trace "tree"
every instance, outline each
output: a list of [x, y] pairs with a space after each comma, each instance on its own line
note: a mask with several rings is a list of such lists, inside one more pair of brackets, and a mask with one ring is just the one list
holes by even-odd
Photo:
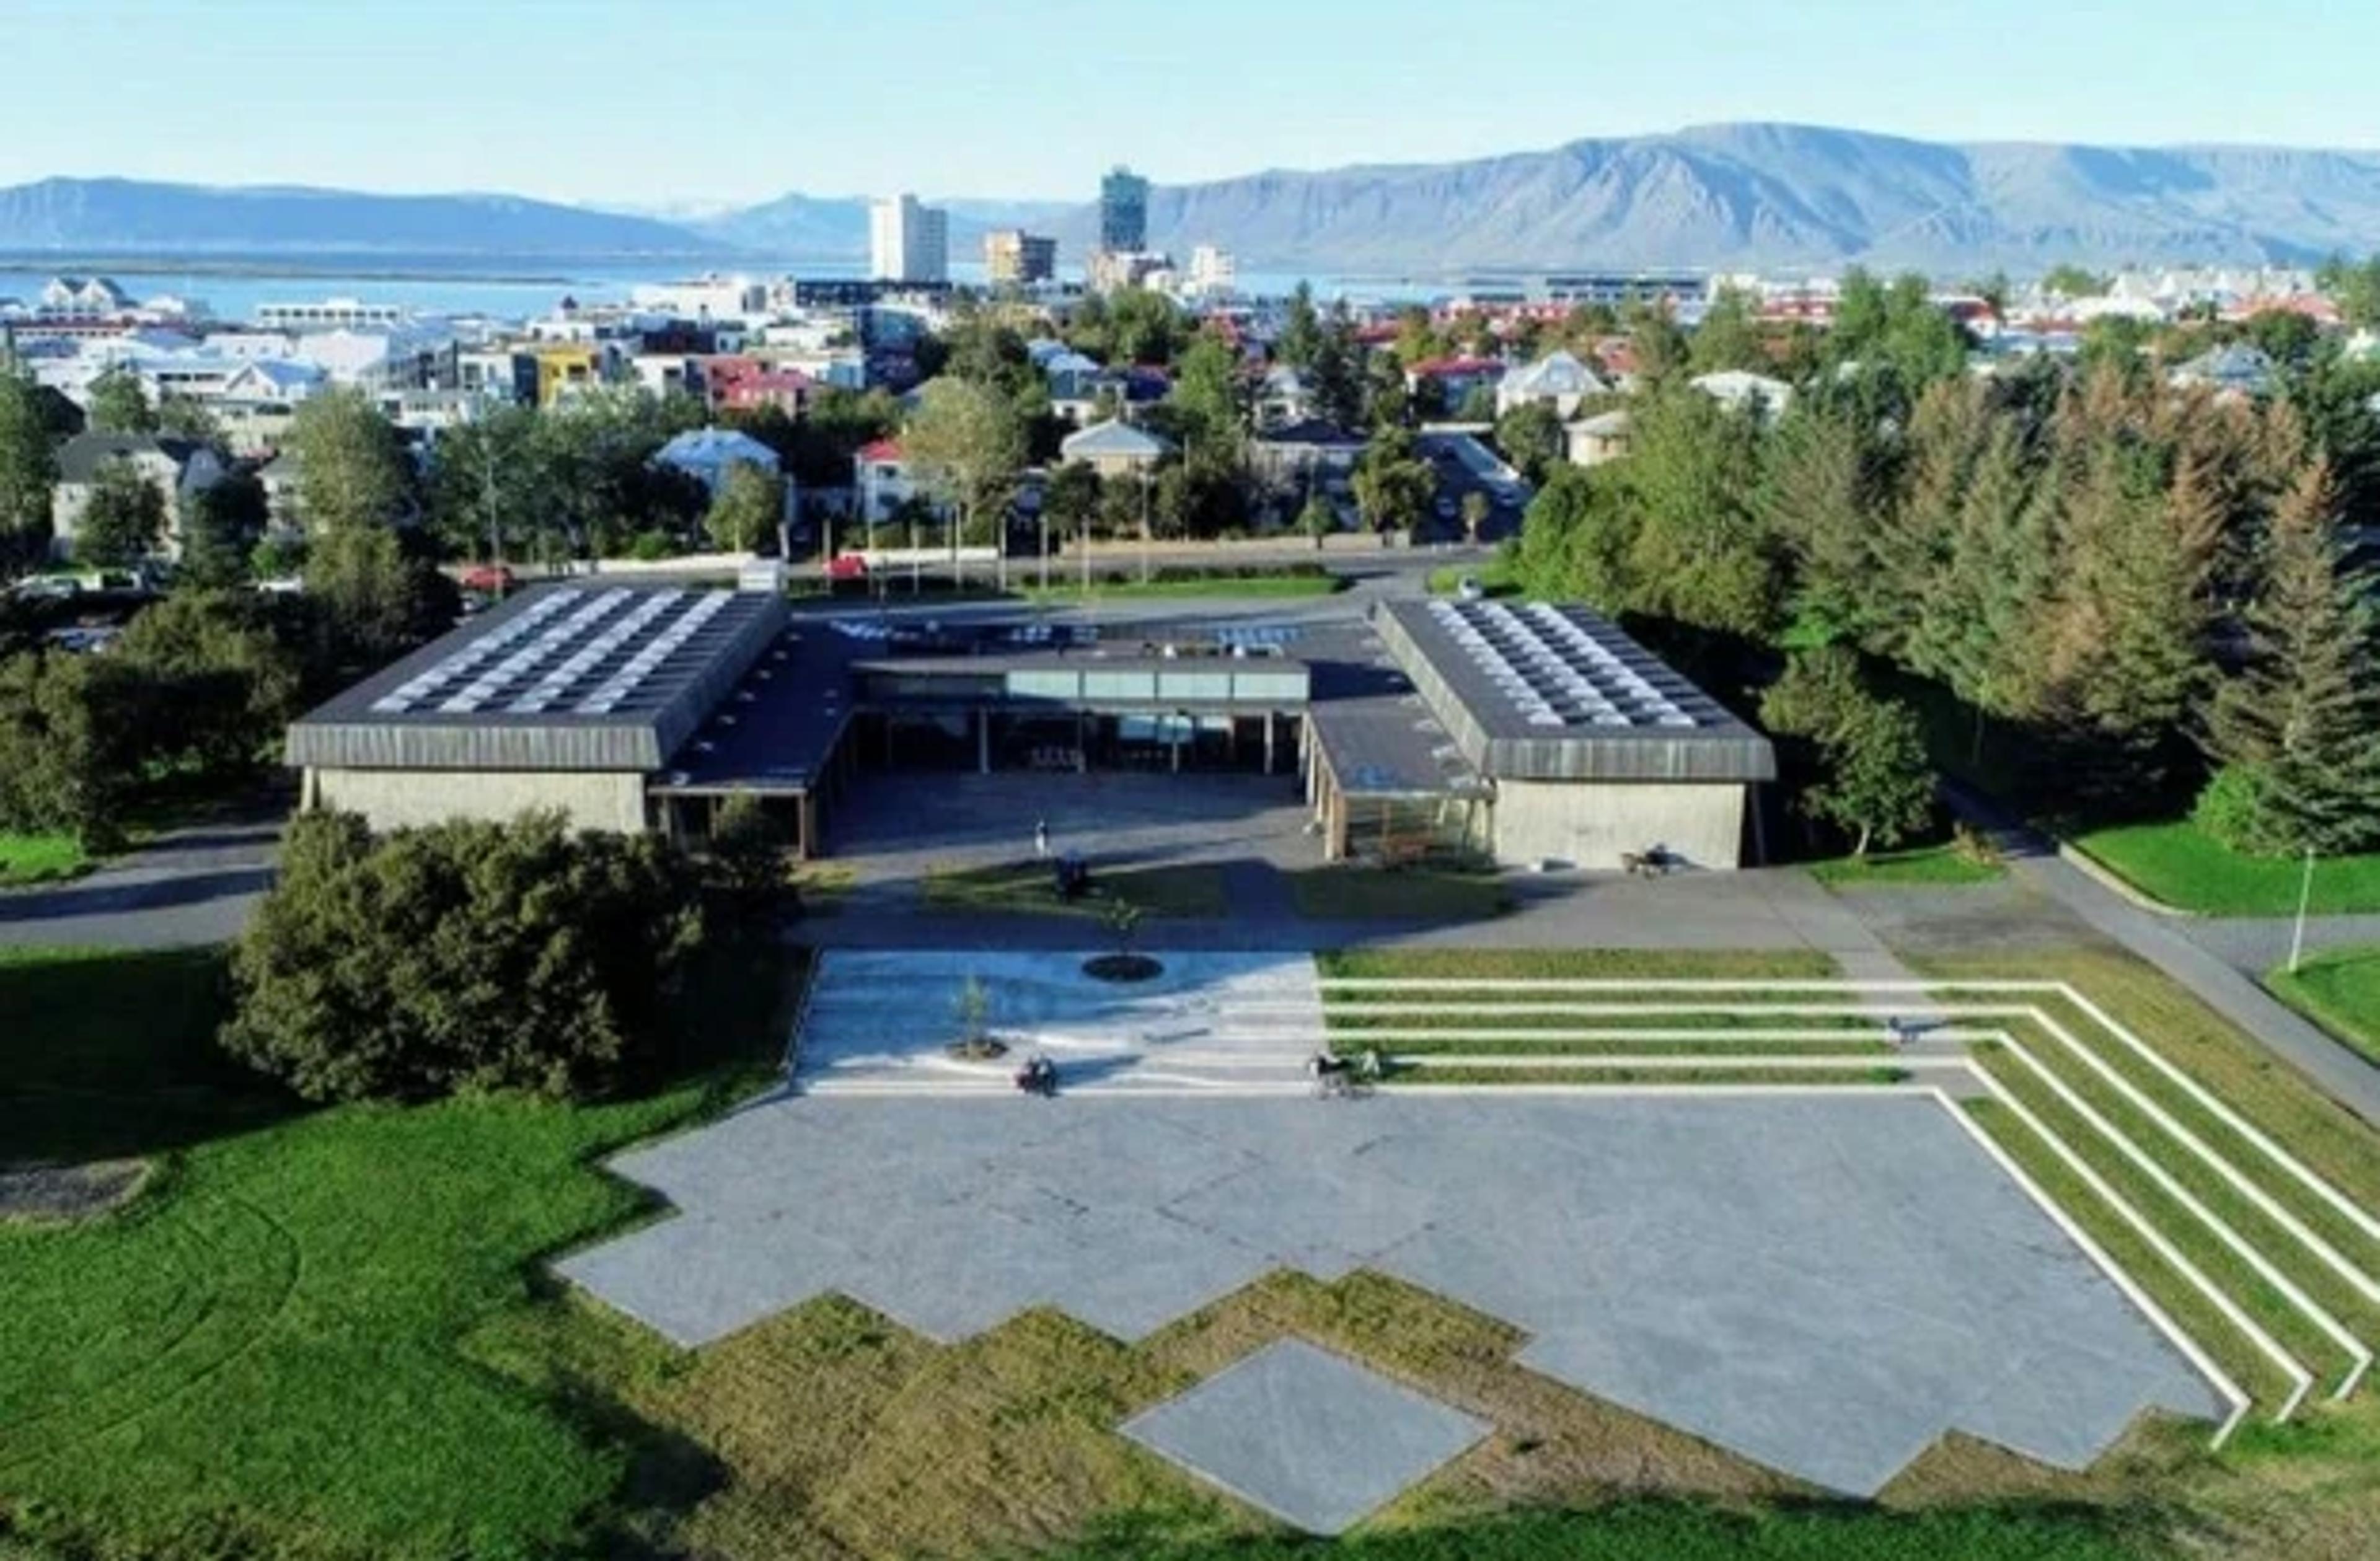
[[2343, 321], [2351, 327], [2369, 329], [2380, 325], [2380, 254], [2369, 255], [2360, 263], [2353, 263], [2339, 256], [2333, 257], [2319, 269], [2316, 284], [2338, 304]]
[[104, 370], [89, 383], [86, 412], [87, 425], [92, 431], [123, 434], [155, 433], [159, 421], [138, 375], [120, 363]]
[[1875, 698], [1862, 685], [1855, 655], [1841, 647], [1829, 647], [1792, 657], [1783, 675], [1762, 696], [1761, 720], [1774, 734], [1802, 741], [1799, 805], [1807, 815], [1854, 836], [1853, 854], [1864, 856], [1873, 842], [1891, 847], [1924, 827], [1931, 815], [1935, 788], [1918, 718], [1904, 704]]
[[452, 622], [456, 599], [453, 585], [424, 560], [409, 554], [395, 529], [385, 526], [360, 524], [341, 526], [320, 533], [308, 547], [303, 571], [304, 588], [321, 635], [318, 658], [326, 669], [346, 672], [380, 664], [426, 641]]
[[1318, 551], [1321, 549], [1325, 538], [1339, 530], [1338, 514], [1330, 502], [1319, 493], [1310, 494], [1297, 516], [1297, 526], [1300, 532], [1312, 539]]
[[1303, 369], [1315, 365], [1320, 348], [1322, 333], [1320, 319], [1315, 308], [1310, 284], [1301, 279], [1287, 303], [1283, 324], [1275, 345], [1275, 357], [1285, 365]]
[[773, 538], [783, 514], [783, 479], [756, 462], [736, 461], [731, 465], [705, 523], [712, 546], [728, 552], [751, 552]]
[[2042, 286], [2046, 293], [2071, 300], [2102, 296], [2111, 289], [2112, 279], [2069, 261], [2054, 267], [2043, 277]]
[[131, 684], [122, 691], [140, 717], [130, 739], [143, 768], [213, 777], [248, 773], [271, 761], [300, 699], [300, 670], [296, 658], [274, 631], [267, 604], [250, 592], [180, 587], [134, 618], [109, 655]]
[[1516, 562], [1516, 578], [1529, 595], [1548, 599], [1584, 601], [1610, 615], [1632, 609], [1638, 591], [1631, 563], [1639, 524], [1614, 464], [1591, 470], [1567, 465], [1556, 466], [1525, 512]]
[[1630, 452], [1609, 466], [1634, 516], [1627, 570], [1633, 585], [1631, 609], [1726, 634], [1760, 637], [1782, 618], [1785, 592], [1779, 551], [1750, 502], [1758, 490], [1760, 421], [1730, 411], [1698, 391], [1675, 382], [1640, 396], [1632, 411]]
[[1416, 454], [1413, 434], [1400, 428], [1387, 428], [1377, 433], [1357, 463], [1351, 486], [1367, 525], [1377, 532], [1413, 531], [1428, 517], [1437, 488], [1437, 470]]
[[2233, 771], [2249, 778], [2253, 800], [2231, 842], [2245, 849], [2271, 852], [2311, 850], [2329, 855], [2371, 850], [2380, 842], [2380, 693], [2376, 693], [2371, 581], [2344, 566], [2327, 468], [2318, 461], [2308, 467], [2272, 517], [2265, 551], [2263, 588], [2248, 611], [2249, 654], [2240, 672], [2217, 695], [2210, 720], [2213, 746]]
[[1768, 367], [1753, 296], [1741, 287], [1722, 286], [1691, 335], [1688, 346], [1690, 368], [1697, 374], [1724, 370], [1759, 370]]
[[1498, 449], [1533, 485], [1543, 481], [1547, 470], [1566, 454], [1566, 438], [1559, 413], [1549, 401], [1532, 400], [1512, 407], [1497, 419], [1494, 435]]
[[1236, 354], [1217, 333], [1202, 331], [1194, 338], [1182, 358], [1165, 405], [1188, 465], [1236, 478], [1244, 463], [1249, 409]]
[[1826, 635], [1859, 639], [1876, 605], [1872, 530], [1885, 486], [1882, 463], [1858, 417], [1806, 396], [1798, 401], [1770, 438], [1755, 502], [1761, 524], [1785, 551], [1792, 565], [1791, 610], [1796, 619]]
[[1085, 463], [1062, 464], [1050, 473], [1043, 490], [1042, 514], [1046, 526], [1058, 531], [1062, 537], [1070, 535], [1087, 540], [1093, 521], [1099, 512], [1102, 482], [1097, 469]]
[[1485, 490], [1474, 488], [1464, 492], [1461, 503], [1461, 514], [1466, 541], [1475, 546], [1479, 542], [1482, 529], [1492, 511], [1492, 502]]
[[51, 431], [46, 419], [42, 390], [5, 350], [0, 350], [0, 582], [36, 567], [46, 553], [52, 525], [52, 493], [56, 473]]
[[298, 467], [299, 509], [310, 530], [322, 534], [362, 526], [386, 527], [401, 518], [408, 505], [411, 471], [393, 426], [362, 392], [349, 387], [322, 391], [301, 402], [289, 429], [288, 447]]
[[979, 516], [1004, 516], [1025, 454], [1024, 433], [1011, 402], [995, 390], [963, 381], [941, 379], [929, 382], [903, 438], [905, 453], [929, 489], [954, 512], [953, 553], [957, 536]]
[[203, 588], [222, 588], [241, 586], [253, 577], [252, 558], [269, 522], [269, 500], [260, 480], [251, 471], [236, 470], [191, 495], [185, 504], [180, 578]]
[[1316, 410], [1320, 418], [1344, 428], [1354, 428], [1362, 421], [1366, 407], [1363, 354], [1354, 336], [1354, 324], [1342, 304], [1334, 308], [1319, 332], [1318, 342], [1306, 368]]
[[164, 493], [127, 458], [113, 456], [100, 463], [91, 483], [87, 501], [72, 539], [76, 561], [88, 568], [125, 568], [152, 557], [164, 543], [168, 519]]
[[155, 417], [156, 431], [167, 436], [197, 442], [216, 442], [222, 439], [222, 430], [218, 420], [204, 404], [190, 396], [177, 393], [168, 393], [160, 398]]
[[753, 793], [737, 792], [720, 808], [709, 834], [708, 853], [712, 877], [741, 915], [773, 912], [791, 888], [787, 871], [793, 841], [787, 829]]
[[1470, 384], [1453, 412], [1454, 420], [1466, 423], [1494, 424], [1498, 417], [1496, 387], [1484, 381]]
[[35, 652], [0, 659], [0, 831], [74, 833], [88, 848], [104, 849], [121, 839], [122, 802], [134, 778], [136, 756], [131, 747], [140, 724], [127, 695], [131, 679], [114, 658]]
[[688, 870], [665, 843], [648, 836], [570, 832], [560, 813], [529, 814], [507, 824], [462, 820], [373, 840], [359, 817], [322, 813], [300, 816], [286, 833], [277, 877], [232, 957], [235, 1011], [220, 1038], [230, 1053], [312, 1100], [417, 1097], [515, 1088], [552, 1096], [595, 1095], [652, 1067], [663, 1041], [662, 998], [679, 962], [699, 938], [700, 919]]

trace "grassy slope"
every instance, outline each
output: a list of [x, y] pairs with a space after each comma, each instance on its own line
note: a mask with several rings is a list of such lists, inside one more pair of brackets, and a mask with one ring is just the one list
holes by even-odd
[[[2291, 915], [2298, 906], [2304, 866], [2300, 859], [2248, 856], [2228, 850], [2185, 820], [2102, 828], [2078, 836], [2072, 843], [2149, 895], [2178, 909], [2211, 914]], [[2380, 910], [2380, 853], [2325, 860], [2316, 865], [2310, 909], [2315, 914], [2349, 914]]]
[[[588, 1168], [603, 1151], [690, 1119], [718, 1101], [719, 1074], [632, 1102], [585, 1109], [508, 1099], [298, 1113], [208, 1059], [217, 986], [209, 955], [15, 956], [0, 962], [0, 1034], [12, 1041], [0, 1124], [46, 1123], [37, 1151], [62, 1158], [147, 1148], [162, 1160], [150, 1192], [121, 1214], [79, 1227], [0, 1233], [0, 1511], [146, 1555], [195, 1552], [229, 1534], [275, 1556], [508, 1555], [583, 1542], [619, 1482], [620, 1458], [540, 1396], [485, 1373], [454, 1352], [454, 1340], [525, 1298], [538, 1255], [613, 1226], [643, 1206], [638, 1193]], [[714, 961], [688, 998], [717, 1032], [773, 1039], [779, 956], [763, 965]], [[88, 1097], [121, 1110], [52, 1109]]]
[[2329, 950], [2304, 961], [2296, 974], [2278, 966], [2265, 976], [2265, 985], [2277, 996], [2375, 1064], [2380, 1064], [2380, 949], [2367, 947]]
[[0, 888], [70, 878], [89, 870], [91, 865], [79, 842], [71, 835], [53, 834], [29, 835], [0, 833]]
[[1978, 863], [1958, 853], [1951, 846], [1945, 844], [1891, 853], [1872, 853], [1865, 857], [1849, 856], [1812, 864], [1807, 870], [1819, 881], [1835, 888], [1963, 885], [1995, 881], [2005, 877], [2005, 867], [1993, 864]]

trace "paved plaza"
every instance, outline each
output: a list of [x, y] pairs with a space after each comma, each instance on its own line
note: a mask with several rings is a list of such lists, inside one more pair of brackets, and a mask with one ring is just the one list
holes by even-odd
[[[1305, 1089], [1305, 1062], [1322, 1044], [1323, 1027], [1314, 962], [1305, 954], [1167, 951], [1156, 979], [1123, 984], [1097, 981], [1082, 969], [1097, 950], [1043, 952], [988, 950], [950, 951], [837, 950], [821, 953], [803, 1025], [796, 1082], [806, 1093], [978, 1090], [1004, 1095], [1019, 1059], [1037, 1051], [1060, 1066], [1067, 1093], [1123, 1089]], [[980, 983], [988, 1001], [987, 1028], [1012, 1047], [1003, 1059], [971, 1063], [949, 1056], [960, 997], [971, 978]]]
[[676, 1214], [564, 1261], [564, 1275], [683, 1345], [700, 1346], [827, 1291], [844, 1293], [940, 1341], [963, 1340], [1028, 1307], [1048, 1305], [1133, 1342], [1284, 1265], [1328, 1278], [1366, 1265], [1509, 1321], [1529, 1335], [1520, 1363], [1834, 1491], [1870, 1494], [1947, 1431], [1959, 1429], [2064, 1468], [2084, 1466], [2146, 1410], [2216, 1418], [2224, 1407], [2177, 1351], [1935, 1099], [1923, 1094], [1399, 1095], [1348, 1101], [1093, 1092], [1046, 1101], [1014, 1097], [771, 1098], [705, 1129], [620, 1156], [613, 1168], [665, 1195]]

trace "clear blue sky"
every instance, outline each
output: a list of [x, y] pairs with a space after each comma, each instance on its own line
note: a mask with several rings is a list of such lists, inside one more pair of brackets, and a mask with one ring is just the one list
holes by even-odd
[[1121, 159], [1168, 183], [1282, 167], [1463, 157], [1723, 119], [1781, 118], [1946, 139], [2044, 139], [2143, 143], [2224, 139], [2380, 149], [2380, 4], [2353, 0], [1708, 0], [1617, 6], [1575, 0], [5, 0], [0, 14], [0, 184], [55, 174], [113, 174], [219, 183], [303, 182], [390, 190], [501, 189], [573, 200], [656, 203], [913, 188], [930, 195], [1088, 196], [1102, 167]]

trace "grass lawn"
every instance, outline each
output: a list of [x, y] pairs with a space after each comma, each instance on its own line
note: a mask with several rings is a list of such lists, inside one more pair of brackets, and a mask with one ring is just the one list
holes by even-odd
[[1017, 593], [1028, 600], [1041, 603], [1113, 600], [1235, 598], [1269, 599], [1312, 599], [1334, 594], [1346, 587], [1345, 577], [1328, 574], [1298, 573], [1240, 575], [1219, 573], [1192, 578], [1159, 576], [1144, 582], [1135, 578], [1095, 579], [1087, 591], [1078, 583], [1026, 587]]
[[1424, 867], [1382, 868], [1342, 865], [1298, 871], [1287, 875], [1293, 904], [1300, 915], [1315, 920], [1414, 919], [1443, 922], [1485, 919], [1503, 914], [1512, 907], [1512, 894], [1499, 877], [1492, 873]]
[[1961, 854], [1948, 843], [1908, 850], [1842, 857], [1809, 865], [1810, 875], [1831, 888], [1968, 885], [1999, 880], [2005, 877], [2005, 868], [1998, 864], [1979, 862]]
[[[0, 957], [0, 1145], [32, 1159], [146, 1154], [156, 1167], [145, 1192], [119, 1213], [71, 1227], [0, 1228], [0, 1529], [79, 1555], [432, 1557], [601, 1552], [618, 1501], [623, 1458], [572, 1407], [490, 1373], [456, 1352], [455, 1341], [530, 1295], [541, 1256], [636, 1216], [643, 1195], [592, 1170], [595, 1156], [710, 1110], [753, 1074], [729, 1064], [644, 1098], [587, 1108], [505, 1098], [306, 1111], [219, 1059], [208, 1039], [220, 1016], [220, 973], [213, 953], [10, 953]], [[688, 1040], [774, 1053], [792, 984], [782, 950], [705, 954], [686, 994]]]
[[92, 865], [77, 838], [67, 834], [0, 834], [0, 887], [25, 885], [74, 877], [89, 870]]
[[2295, 974], [2279, 965], [2266, 974], [2264, 984], [2277, 996], [2373, 1062], [2380, 1065], [2380, 947], [2338, 949], [2305, 959]]
[[1518, 595], [1522, 589], [1510, 559], [1500, 551], [1485, 562], [1475, 564], [1450, 565], [1431, 570], [1427, 578], [1427, 589], [1433, 596], [1451, 597], [1457, 595], [1463, 579], [1469, 575], [1477, 579], [1485, 595], [1491, 599]]
[[925, 904], [934, 910], [1007, 914], [1025, 914], [1098, 918], [1114, 900], [1128, 902], [1151, 916], [1218, 918], [1229, 914], [1221, 867], [1196, 864], [1104, 869], [1093, 866], [1089, 894], [1070, 902], [1057, 896], [1050, 865], [1030, 860], [989, 866], [931, 869], [921, 887]]
[[[2286, 916], [2297, 911], [2304, 870], [2301, 858], [2242, 856], [2210, 838], [2187, 820], [2104, 828], [2077, 836], [2073, 844], [2150, 896], [2178, 909], [2208, 914]], [[2310, 906], [2313, 914], [2350, 914], [2380, 911], [2380, 853], [2320, 860], [2315, 866]]]

